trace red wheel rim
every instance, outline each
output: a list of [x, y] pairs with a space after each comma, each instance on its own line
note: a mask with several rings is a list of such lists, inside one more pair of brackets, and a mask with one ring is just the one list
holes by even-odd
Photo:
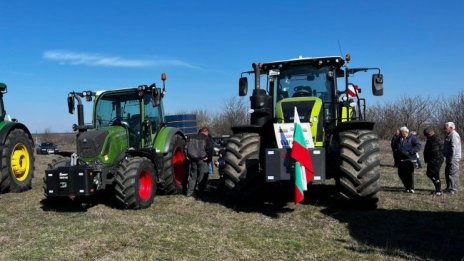
[[152, 193], [153, 180], [152, 179], [151, 172], [147, 170], [143, 170], [140, 175], [139, 178], [139, 184], [138, 193], [141, 200], [144, 201], [148, 200]]
[[186, 158], [183, 150], [179, 147], [177, 147], [174, 152], [172, 159], [172, 164], [174, 173], [175, 181], [177, 186], [181, 186], [183, 184], [185, 177], [185, 171], [186, 169], [185, 164], [185, 160]]

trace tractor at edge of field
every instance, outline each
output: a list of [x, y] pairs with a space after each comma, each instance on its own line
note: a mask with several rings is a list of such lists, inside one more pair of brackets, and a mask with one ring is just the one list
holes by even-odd
[[[258, 193], [258, 188], [267, 187], [276, 187], [271, 185], [294, 182], [295, 161], [291, 157], [291, 141], [293, 133], [294, 111], [297, 110], [302, 124], [306, 124], [309, 137], [313, 144], [307, 147], [314, 167], [314, 175], [313, 184], [320, 184], [329, 179], [335, 179], [337, 191], [341, 198], [356, 207], [367, 209], [376, 209], [378, 200], [380, 169], [380, 159], [377, 135], [374, 131], [374, 122], [369, 122], [365, 117], [365, 98], [360, 98], [361, 89], [349, 80], [355, 73], [373, 70], [379, 71], [372, 75], [372, 91], [375, 96], [383, 96], [383, 76], [378, 68], [352, 68], [348, 67], [351, 57], [348, 53], [344, 59], [339, 56], [332, 56], [309, 58], [300, 57], [293, 59], [264, 63], [252, 63], [252, 71], [243, 72], [239, 81], [239, 96], [247, 96], [248, 80], [245, 75], [253, 74], [255, 79], [253, 93], [250, 97], [251, 107], [250, 125], [232, 127], [233, 135], [226, 145], [224, 177], [223, 183], [230, 196], [237, 199], [246, 200]], [[266, 87], [261, 89], [261, 78], [266, 78]], [[339, 91], [337, 78], [344, 87]], [[280, 192], [273, 191], [274, 196]]]
[[[185, 187], [187, 176], [187, 170], [185, 150], [186, 137], [179, 128], [167, 127], [164, 118], [163, 100], [165, 92], [165, 85], [166, 75], [162, 73], [163, 88], [159, 88], [154, 84], [108, 91], [98, 91], [70, 92], [68, 98], [69, 113], [74, 113], [76, 100], [78, 102], [77, 107], [78, 124], [73, 125], [73, 129], [77, 132], [76, 140], [77, 148], [76, 152], [57, 159], [50, 163], [44, 178], [44, 191], [47, 201], [53, 202], [79, 198], [84, 199], [96, 195], [98, 191], [109, 191], [123, 208], [136, 209], [146, 208], [153, 204], [156, 193], [171, 194], [181, 193]], [[84, 124], [84, 112], [82, 100], [93, 101], [93, 119], [91, 124]]]

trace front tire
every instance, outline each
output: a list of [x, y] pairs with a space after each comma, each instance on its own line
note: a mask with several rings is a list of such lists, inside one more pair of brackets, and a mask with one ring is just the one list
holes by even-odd
[[378, 197], [378, 193], [380, 189], [379, 183], [380, 173], [380, 164], [378, 138], [376, 134], [369, 130], [348, 130], [340, 133], [340, 175], [337, 180], [337, 183], [341, 197], [350, 201], [356, 206], [361, 208], [374, 209], [377, 207]]
[[257, 192], [257, 186], [259, 186], [259, 171], [260, 139], [259, 134], [253, 133], [240, 133], [232, 136], [228, 141], [226, 148], [224, 174], [224, 186], [233, 194], [231, 195], [237, 199], [246, 198]]
[[32, 181], [34, 174], [34, 152], [32, 149], [32, 143], [25, 131], [21, 129], [15, 129], [8, 134], [5, 143], [4, 148], [1, 154], [2, 166], [1, 172], [0, 189], [1, 193], [8, 192], [22, 192], [31, 189], [32, 185]]
[[185, 151], [185, 147], [186, 141], [181, 135], [174, 135], [170, 145], [169, 150], [163, 157], [163, 170], [161, 174], [159, 186], [160, 190], [163, 194], [177, 194], [182, 193], [185, 187], [187, 180], [187, 170], [188, 170]]
[[153, 203], [156, 192], [156, 178], [154, 166], [150, 160], [144, 157], [130, 157], [123, 161], [117, 171], [115, 181], [115, 188], [116, 198], [125, 208], [132, 209], [139, 209], [148, 208]]

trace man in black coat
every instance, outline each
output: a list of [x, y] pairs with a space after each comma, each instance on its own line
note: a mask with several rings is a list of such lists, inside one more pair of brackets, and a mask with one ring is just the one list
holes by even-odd
[[435, 190], [434, 194], [438, 196], [442, 195], [441, 188], [441, 183], [439, 175], [440, 169], [444, 161], [443, 153], [442, 148], [442, 142], [439, 137], [435, 134], [434, 130], [430, 128], [426, 128], [423, 132], [427, 139], [424, 149], [423, 156], [424, 154], [424, 160], [427, 165], [427, 169], [426, 174], [431, 180], [435, 186]]
[[415, 193], [414, 188], [414, 172], [415, 164], [417, 160], [417, 154], [421, 148], [420, 141], [413, 135], [409, 133], [409, 128], [405, 127], [400, 128], [401, 133], [401, 137], [396, 141], [394, 147], [398, 154], [399, 160], [398, 170], [398, 174], [405, 188], [405, 192], [411, 193]]

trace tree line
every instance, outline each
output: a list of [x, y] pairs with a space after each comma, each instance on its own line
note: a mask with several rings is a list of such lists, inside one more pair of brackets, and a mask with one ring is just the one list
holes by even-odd
[[434, 128], [435, 132], [439, 134], [443, 133], [443, 127], [445, 122], [454, 122], [458, 133], [464, 136], [464, 90], [457, 95], [449, 98], [440, 97], [404, 96], [393, 102], [369, 106], [366, 110], [366, 119], [375, 122], [375, 130], [381, 139], [390, 139], [395, 130], [403, 126], [407, 126], [412, 131], [417, 131], [418, 134], [422, 134], [423, 130], [428, 127]]

